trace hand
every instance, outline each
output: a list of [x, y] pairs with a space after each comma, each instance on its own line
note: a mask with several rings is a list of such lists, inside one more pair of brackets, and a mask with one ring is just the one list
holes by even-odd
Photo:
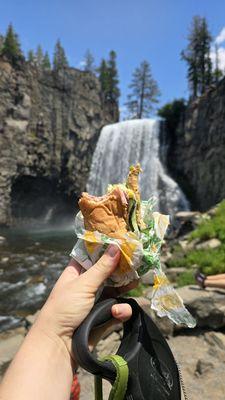
[[[118, 264], [120, 257], [120, 252], [117, 246], [111, 244], [107, 250], [97, 263], [84, 273], [80, 274], [81, 270], [81, 266], [75, 261], [71, 260], [68, 267], [64, 270], [53, 289], [47, 301], [41, 311], [35, 325], [49, 336], [53, 338], [60, 338], [66, 346], [67, 350], [72, 357], [72, 336], [74, 331], [82, 322], [91, 310], [94, 304], [96, 292], [102, 284], [113, 272]], [[123, 321], [129, 319], [132, 313], [131, 305], [125, 304], [112, 305], [112, 316], [118, 320]], [[110, 296], [115, 296], [136, 286], [137, 281], [126, 287], [108, 290]], [[100, 330], [95, 336], [95, 339], [99, 337]], [[104, 296], [107, 295], [107, 291], [105, 291]]]

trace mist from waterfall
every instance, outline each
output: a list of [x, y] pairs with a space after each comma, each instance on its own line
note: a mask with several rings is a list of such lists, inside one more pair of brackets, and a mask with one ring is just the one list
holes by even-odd
[[189, 204], [183, 193], [176, 182], [167, 174], [159, 156], [160, 146], [159, 133], [160, 135], [160, 121], [151, 119], [144, 119], [142, 120], [133, 120], [125, 121], [105, 126], [102, 130], [93, 156], [91, 168], [87, 185], [87, 191], [91, 194], [99, 196], [106, 192], [108, 184], [120, 183], [125, 181], [130, 165], [140, 162], [143, 172], [140, 176], [140, 184], [142, 199], [146, 200], [154, 195], [158, 199], [157, 208], [162, 212], [166, 212], [173, 214], [178, 210], [185, 210], [189, 209]]

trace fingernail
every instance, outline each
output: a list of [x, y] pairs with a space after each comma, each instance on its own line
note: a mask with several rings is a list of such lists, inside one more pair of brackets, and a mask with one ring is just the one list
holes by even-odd
[[118, 306], [114, 305], [113, 308], [113, 312], [116, 317], [119, 313], [119, 311]]
[[112, 257], [113, 257], [119, 252], [119, 248], [115, 245], [111, 245], [107, 248], [106, 253]]

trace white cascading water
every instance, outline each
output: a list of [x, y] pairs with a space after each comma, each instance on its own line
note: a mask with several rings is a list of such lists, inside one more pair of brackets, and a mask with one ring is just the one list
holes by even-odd
[[108, 184], [120, 183], [125, 181], [130, 165], [140, 162], [143, 172], [140, 176], [141, 199], [146, 200], [154, 195], [158, 200], [157, 208], [162, 212], [173, 214], [178, 210], [185, 210], [189, 209], [189, 204], [183, 193], [176, 182], [166, 173], [159, 156], [160, 144], [159, 140], [160, 126], [160, 120], [144, 119], [142, 120], [131, 120], [117, 123], [105, 126], [102, 130], [93, 156], [91, 168], [87, 185], [87, 191], [91, 194], [98, 196], [106, 193]]

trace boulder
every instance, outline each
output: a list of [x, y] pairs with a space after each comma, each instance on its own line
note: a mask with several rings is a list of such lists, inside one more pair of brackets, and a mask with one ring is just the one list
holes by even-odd
[[0, 245], [5, 243], [6, 242], [6, 238], [4, 236], [0, 236]]
[[176, 282], [178, 277], [183, 273], [187, 271], [188, 270], [184, 267], [175, 267], [173, 268], [167, 268], [166, 273], [166, 275], [170, 282]]
[[26, 332], [25, 328], [19, 328], [12, 331], [5, 332], [0, 334], [0, 377], [4, 373], [9, 364], [18, 350], [24, 338]]
[[196, 319], [198, 327], [217, 329], [225, 327], [225, 290], [219, 289], [209, 289], [203, 290], [196, 286], [186, 286], [181, 288], [177, 289], [177, 291], [183, 300], [185, 304], [191, 313]]
[[221, 244], [220, 240], [216, 238], [212, 238], [212, 239], [202, 242], [198, 244], [196, 244], [196, 249], [200, 250], [203, 249], [213, 249], [218, 248]]

